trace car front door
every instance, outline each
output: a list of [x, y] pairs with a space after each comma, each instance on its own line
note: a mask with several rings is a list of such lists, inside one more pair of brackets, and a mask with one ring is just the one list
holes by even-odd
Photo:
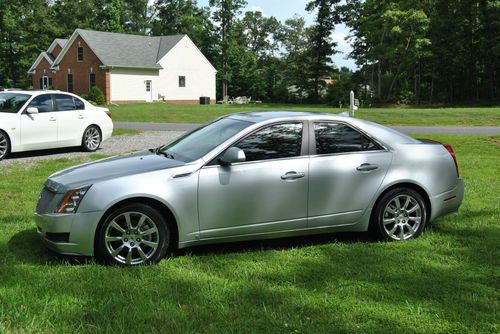
[[302, 122], [291, 122], [271, 125], [258, 130], [233, 145], [243, 150], [246, 156], [245, 162], [224, 166], [217, 163], [203, 167], [199, 175], [199, 193], [198, 197], [199, 211], [200, 237], [204, 239], [267, 233], [305, 228], [307, 223], [308, 157], [303, 155], [302, 147], [306, 147], [305, 142], [307, 138], [303, 136], [304, 126]]
[[310, 176], [309, 180], [308, 227], [317, 227], [347, 225], [356, 223], [361, 217], [379, 188], [384, 178], [392, 160], [392, 153], [385, 149], [379, 144], [345, 123], [326, 122], [314, 122], [312, 128], [313, 133], [312, 137], [315, 143], [310, 161], [309, 172]]
[[58, 142], [59, 146], [67, 146], [78, 145], [81, 143], [83, 132], [84, 132], [85, 122], [83, 110], [84, 106], [80, 100], [76, 101], [77, 99], [70, 95], [64, 94], [54, 94], [55, 109], [58, 113]]
[[[34, 98], [20, 116], [21, 120], [21, 144], [25, 150], [36, 149], [41, 149], [57, 147], [57, 120], [58, 122], [57, 113], [54, 109], [53, 102], [51, 94], [43, 94]], [[26, 109], [30, 107], [38, 108], [38, 113], [28, 114]]]

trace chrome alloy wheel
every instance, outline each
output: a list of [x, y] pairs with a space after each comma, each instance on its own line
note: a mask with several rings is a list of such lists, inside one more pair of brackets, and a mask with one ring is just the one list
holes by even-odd
[[0, 160], [4, 158], [8, 152], [8, 140], [6, 136], [0, 130]]
[[94, 151], [99, 147], [101, 140], [101, 136], [99, 131], [97, 128], [92, 126], [87, 129], [84, 135], [84, 139], [85, 147], [90, 151]]
[[106, 229], [104, 238], [106, 249], [111, 257], [113, 257], [117, 262], [129, 265], [137, 265], [145, 262], [154, 256], [160, 244], [160, 236], [158, 227], [152, 219], [143, 213], [137, 212], [124, 212], [113, 219]]
[[413, 197], [409, 195], [399, 195], [389, 201], [385, 208], [383, 214], [383, 226], [388, 236], [395, 240], [405, 240], [414, 236], [419, 229], [422, 219], [422, 208], [417, 200]]

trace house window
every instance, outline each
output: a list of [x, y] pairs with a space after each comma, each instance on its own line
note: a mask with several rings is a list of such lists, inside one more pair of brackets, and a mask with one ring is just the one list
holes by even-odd
[[179, 76], [179, 87], [186, 87], [186, 77], [184, 76]]
[[67, 77], [67, 91], [69, 92], [73, 92], [73, 74], [68, 74]]
[[89, 76], [89, 89], [92, 89], [96, 84], [95, 73], [90, 73]]
[[149, 80], [147, 81], [146, 82], [146, 92], [150, 92], [151, 90], [151, 81]]
[[78, 48], [77, 46], [77, 60], [78, 62], [82, 62], [84, 59], [83, 51], [83, 47], [79, 46]]
[[40, 90], [44, 90], [47, 89], [52, 88], [52, 79], [51, 77], [43, 76], [39, 78], [39, 88]]

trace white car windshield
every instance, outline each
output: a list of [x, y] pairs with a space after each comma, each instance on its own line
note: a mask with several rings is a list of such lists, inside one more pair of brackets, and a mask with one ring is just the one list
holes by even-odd
[[254, 123], [235, 119], [227, 118], [223, 118], [199, 128], [185, 135], [173, 142], [158, 149], [158, 153], [163, 154], [174, 159], [185, 162], [190, 162], [199, 159], [230, 138], [244, 129], [252, 125]]
[[5, 92], [0, 92], [0, 113], [17, 113], [31, 96], [32, 95], [26, 94], [13, 93]]

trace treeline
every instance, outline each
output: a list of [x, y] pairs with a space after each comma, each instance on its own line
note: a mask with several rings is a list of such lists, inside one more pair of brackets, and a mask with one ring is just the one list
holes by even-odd
[[[242, 12], [246, 4], [246, 0], [209, 0], [209, 7], [202, 7], [194, 0], [157, 0], [151, 5], [145, 0], [3, 0], [0, 9], [0, 87], [27, 87], [30, 83], [27, 71], [41, 50], [45, 50], [54, 38], [66, 38], [77, 28], [150, 35], [188, 34], [218, 70], [218, 98], [225, 96], [248, 96], [265, 101], [280, 102], [310, 102], [347, 103], [349, 90], [354, 90], [365, 103], [470, 103], [499, 101], [500, 93], [500, 0], [400, 0], [396, 1], [376, 0], [309, 0], [305, 9], [314, 15], [314, 23], [308, 26], [303, 17], [297, 15], [282, 22], [258, 12]], [[336, 23], [344, 22], [351, 30], [352, 57], [359, 67], [356, 71], [336, 67], [332, 60], [337, 46], [331, 38]]]

